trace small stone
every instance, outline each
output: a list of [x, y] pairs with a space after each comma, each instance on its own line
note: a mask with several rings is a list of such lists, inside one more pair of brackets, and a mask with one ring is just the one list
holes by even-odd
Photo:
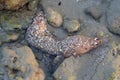
[[28, 6], [29, 10], [33, 10], [31, 11], [36, 10], [37, 10], [37, 6], [38, 0], [33, 0], [29, 2]]
[[16, 77], [16, 80], [23, 80], [23, 78], [21, 77]]
[[89, 8], [85, 9], [85, 13], [91, 16], [95, 19], [98, 20], [96, 19], [100, 19], [103, 13], [103, 11], [100, 5], [94, 5], [96, 6], [87, 7]]
[[76, 19], [65, 19], [63, 23], [63, 25], [64, 29], [65, 29], [69, 32], [73, 32], [78, 31], [78, 30], [80, 27], [80, 22]]
[[46, 17], [49, 23], [50, 24], [55, 27], [60, 27], [62, 24], [63, 20], [62, 16], [59, 12], [54, 9], [49, 7], [49, 9], [48, 7], [45, 11], [46, 13]]

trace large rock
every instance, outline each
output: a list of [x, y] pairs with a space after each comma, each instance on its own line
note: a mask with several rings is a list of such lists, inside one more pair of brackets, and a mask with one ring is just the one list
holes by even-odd
[[5, 9], [12, 10], [16, 10], [23, 6], [24, 5], [31, 0], [0, 0], [0, 10]]
[[[120, 67], [117, 66], [120, 65], [120, 57], [119, 52], [120, 48], [119, 46], [118, 51], [113, 51], [115, 47], [112, 50], [111, 46], [112, 47], [111, 45], [107, 45], [108, 43], [106, 44], [105, 42], [105, 44], [97, 49], [90, 52], [91, 53], [80, 57], [74, 58], [76, 57], [71, 57], [65, 60], [61, 65], [56, 71], [54, 74], [55, 78], [58, 80], [120, 80], [120, 74], [119, 76], [120, 70], [119, 72], [120, 68]], [[113, 53], [116, 53], [114, 56]]]
[[119, 6], [120, 0], [113, 0], [110, 5], [109, 8], [108, 10], [107, 8], [107, 20], [108, 26], [107, 26], [109, 30], [113, 33], [120, 35], [120, 4]]
[[3, 80], [1, 79], [6, 80], [44, 80], [45, 76], [42, 69], [40, 68], [39, 67], [39, 66], [36, 60], [35, 61], [35, 56], [34, 56], [32, 51], [29, 47], [25, 46], [12, 47], [8, 46], [3, 46], [5, 47], [2, 47], [0, 51], [1, 51], [0, 53], [2, 57], [1, 56], [0, 62], [1, 60], [0, 68], [0, 72], [1, 72], [0, 76], [0, 80]]

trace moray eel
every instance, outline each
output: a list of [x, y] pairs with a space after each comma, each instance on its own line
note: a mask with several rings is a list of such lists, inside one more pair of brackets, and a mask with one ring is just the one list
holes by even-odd
[[92, 38], [84, 36], [79, 35], [71, 36], [68, 37], [62, 40], [58, 40], [54, 38], [54, 37], [47, 28], [47, 22], [45, 17], [42, 11], [38, 13], [37, 13], [34, 19], [33, 20], [32, 24], [28, 27], [26, 34], [26, 39], [29, 44], [37, 48], [39, 48], [47, 52], [52, 55], [57, 55], [62, 54], [66, 57], [73, 56], [71, 55], [75, 56], [87, 53], [89, 51], [92, 49], [97, 47], [101, 45], [103, 41], [102, 39], [96, 38]]

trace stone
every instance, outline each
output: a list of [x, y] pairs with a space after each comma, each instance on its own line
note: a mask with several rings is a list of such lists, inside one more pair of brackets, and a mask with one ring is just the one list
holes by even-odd
[[65, 29], [69, 32], [73, 32], [78, 31], [78, 30], [80, 27], [80, 22], [76, 19], [65, 19], [63, 23], [63, 25], [64, 29]]
[[0, 22], [2, 29], [6, 30], [4, 31], [9, 31], [20, 30], [28, 27], [28, 26], [32, 21], [32, 19], [34, 15], [35, 11], [31, 11], [23, 10], [19, 12], [19, 11], [14, 12], [8, 11], [1, 12], [0, 17]]
[[0, 47], [2, 43], [2, 42], [0, 39]]
[[112, 4], [110, 5], [108, 10], [107, 8], [107, 22], [108, 26], [107, 27], [109, 31], [115, 34], [116, 34], [120, 35], [120, 10], [119, 6], [120, 8], [119, 2], [120, 4], [120, 0], [114, 0], [110, 3]]
[[[89, 20], [87, 21], [82, 22], [81, 26], [82, 24], [81, 29], [76, 33], [79, 35], [81, 35], [92, 36], [90, 37], [94, 36], [101, 37], [104, 38], [102, 37], [107, 37], [105, 36], [110, 34], [108, 30], [107, 30], [105, 25], [99, 23], [94, 20]], [[106, 39], [107, 38], [105, 38], [105, 39]]]
[[91, 6], [85, 9], [85, 13], [89, 15], [95, 19], [96, 20], [98, 20], [102, 17], [103, 13], [102, 7], [99, 5], [93, 5], [95, 6]]
[[45, 9], [45, 12], [48, 23], [55, 27], [60, 27], [62, 24], [63, 20], [62, 16], [59, 12], [54, 9], [50, 7], [49, 7]]
[[[112, 43], [106, 43], [101, 47], [100, 47], [97, 49], [92, 51], [88, 54], [84, 55], [80, 57], [72, 57], [65, 59], [61, 65], [60, 65], [56, 71], [55, 70], [54, 76], [56, 79], [57, 80], [116, 80], [114, 79], [119, 80], [120, 78], [120, 76], [118, 75], [120, 72], [120, 67], [118, 67], [120, 59], [120, 55], [118, 54], [117, 53], [116, 57], [111, 54], [112, 53], [114, 53], [110, 51], [112, 51], [111, 45], [107, 45]], [[119, 53], [119, 50], [116, 52]]]
[[0, 10], [4, 9], [3, 8], [3, 4], [1, 2], [0, 4]]
[[11, 10], [17, 10], [18, 9], [30, 1], [31, 0], [0, 0], [0, 10], [4, 9]]
[[5, 80], [5, 79], [10, 80], [20, 80], [18, 79], [23, 80], [44, 80], [45, 76], [43, 71], [40, 67], [39, 69], [39, 66], [32, 51], [29, 47], [25, 46], [2, 46], [0, 50], [1, 52], [0, 51], [2, 58], [0, 59], [1, 63], [0, 66], [0, 71], [3, 72], [4, 75], [0, 77], [3, 78]]
[[28, 6], [29, 10], [33, 10], [31, 11], [37, 10], [37, 8], [38, 0], [33, 0], [29, 2]]
[[0, 41], [3, 42], [8, 42], [17, 40], [19, 36], [19, 33], [8, 33], [4, 31], [0, 31]]

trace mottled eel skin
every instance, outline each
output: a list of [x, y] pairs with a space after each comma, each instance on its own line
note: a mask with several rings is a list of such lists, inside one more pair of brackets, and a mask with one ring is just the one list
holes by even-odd
[[30, 45], [34, 46], [35, 47], [40, 48], [45, 51], [49, 53], [50, 54], [55, 55], [59, 55], [61, 53], [66, 57], [68, 57], [72, 55], [75, 56], [83, 54], [91, 50], [92, 49], [97, 47], [102, 44], [103, 40], [102, 42], [102, 39], [95, 38], [91, 38], [79, 35], [72, 36], [68, 37], [63, 40], [59, 40], [55, 39], [51, 33], [47, 30], [47, 22], [42, 11], [38, 13], [37, 14], [35, 18], [34, 18], [32, 23], [28, 28], [26, 34], [26, 39]]

